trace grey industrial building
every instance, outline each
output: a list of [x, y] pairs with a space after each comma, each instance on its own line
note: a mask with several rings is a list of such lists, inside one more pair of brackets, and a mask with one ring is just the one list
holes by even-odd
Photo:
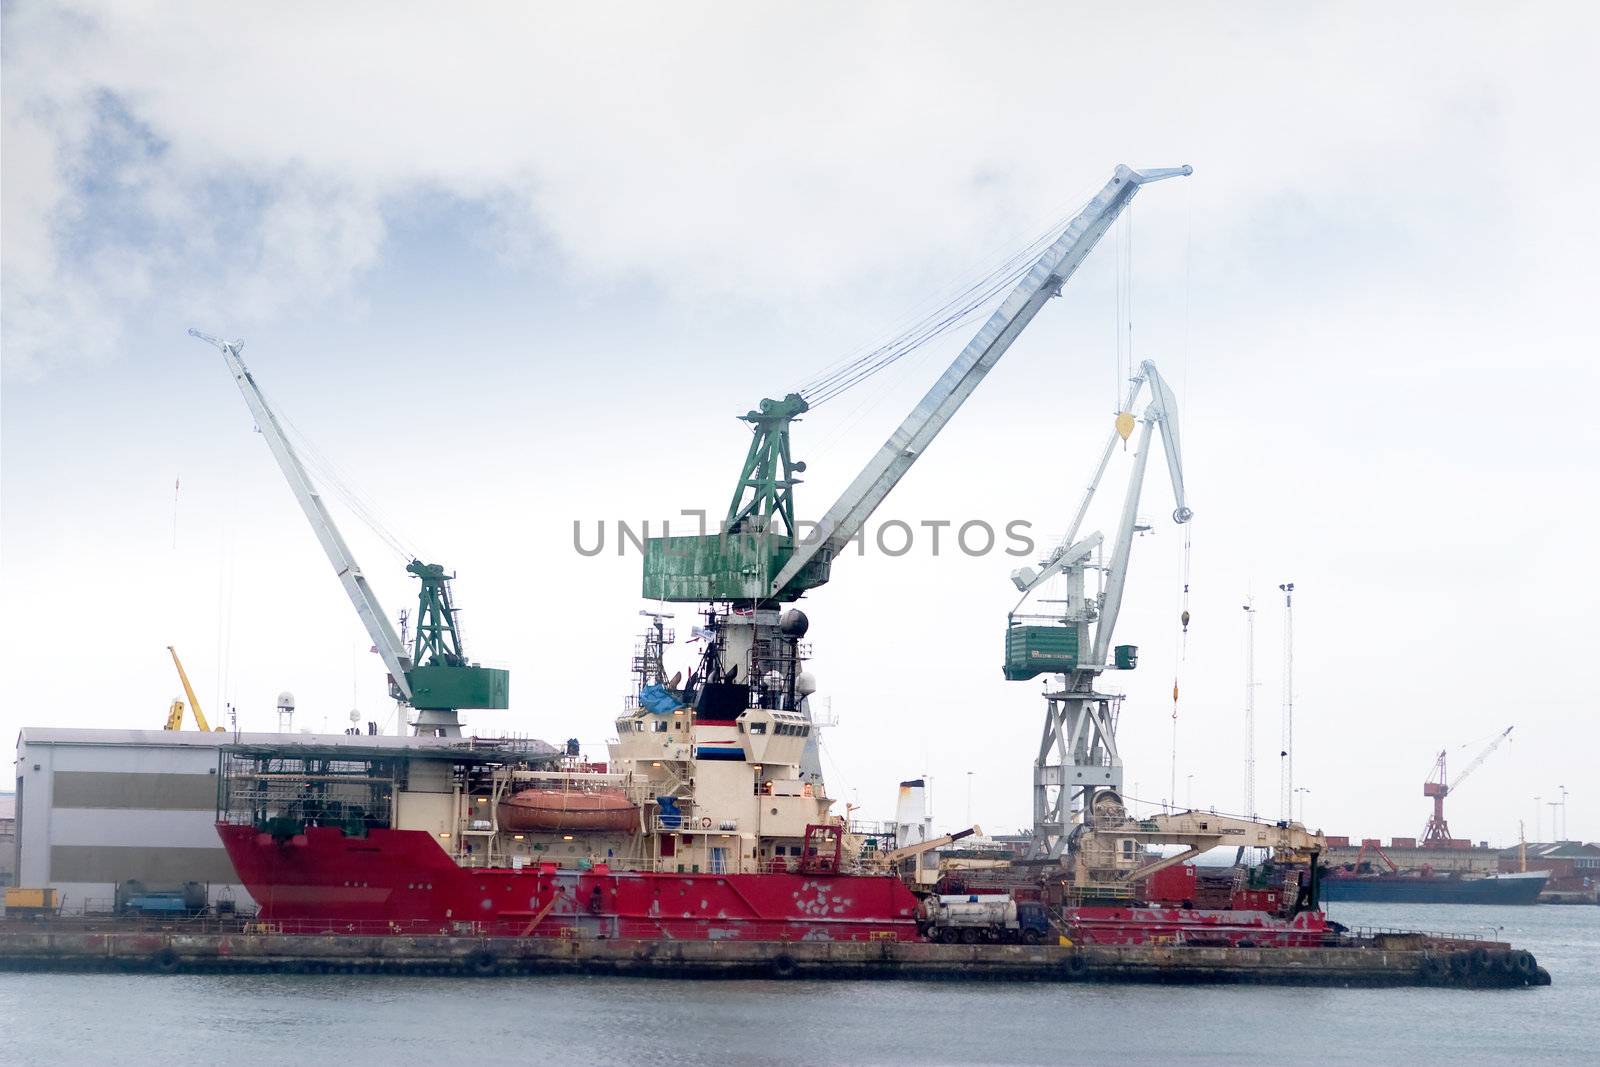
[[60, 893], [63, 911], [110, 910], [117, 883], [133, 878], [155, 886], [194, 881], [208, 884], [212, 900], [229, 895], [242, 907], [250, 904], [215, 831], [219, 746], [234, 740], [234, 734], [179, 731], [45, 728], [25, 727], [18, 736], [16, 770], [16, 884], [55, 887]]

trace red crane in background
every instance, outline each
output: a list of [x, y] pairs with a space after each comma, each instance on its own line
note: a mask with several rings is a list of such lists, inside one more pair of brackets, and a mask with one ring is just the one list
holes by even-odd
[[1431, 777], [1424, 785], [1424, 796], [1433, 799], [1433, 811], [1424, 829], [1421, 842], [1424, 846], [1448, 842], [1452, 837], [1444, 815], [1444, 800], [1463, 780], [1480, 766], [1509, 736], [1514, 727], [1509, 726], [1486, 747], [1452, 780], [1447, 781], [1446, 750], [1441, 750], [1437, 757]]

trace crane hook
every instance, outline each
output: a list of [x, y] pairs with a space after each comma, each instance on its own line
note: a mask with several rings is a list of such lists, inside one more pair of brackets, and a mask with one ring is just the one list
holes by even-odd
[[1135, 416], [1129, 411], [1124, 411], [1117, 414], [1115, 421], [1115, 427], [1125, 446], [1136, 424]]

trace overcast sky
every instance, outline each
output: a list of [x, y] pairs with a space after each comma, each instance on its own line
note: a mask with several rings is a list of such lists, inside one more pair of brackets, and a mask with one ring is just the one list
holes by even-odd
[[[725, 510], [748, 439], [737, 415], [888, 331], [926, 298], [1076, 206], [1116, 165], [1194, 165], [1194, 177], [1146, 187], [1125, 225], [1032, 326], [875, 518], [1032, 523], [1041, 546], [1064, 527], [1111, 422], [1130, 316], [1117, 316], [1118, 251], [1130, 255], [1132, 356], [1157, 360], [1181, 403], [1193, 522], [1189, 636], [1176, 633], [1183, 568], [1163, 467], [1152, 462], [1119, 641], [1142, 646], [1120, 723], [1130, 793], [1240, 811], [1244, 796], [1244, 600], [1258, 611], [1257, 808], [1277, 815], [1283, 580], [1296, 582], [1296, 772], [1309, 822], [1335, 834], [1415, 835], [1428, 812], [1420, 787], [1440, 747], [1458, 769], [1506, 724], [1516, 734], [1448, 803], [1456, 834], [1506, 843], [1567, 785], [1571, 837], [1599, 837], [1596, 388], [1595, 16], [1591, 4], [1344, 6], [1321, 14], [1278, 5], [511, 5], [506, 6], [5, 4], [3, 8], [3, 734], [25, 725], [157, 727], [178, 687], [163, 648], [176, 643], [214, 721], [232, 701], [245, 728], [270, 728], [278, 690], [297, 694], [300, 726], [342, 730], [351, 708], [385, 719], [381, 668], [214, 350], [184, 335], [189, 326], [246, 339], [245, 358], [276, 403], [425, 556], [454, 568], [470, 654], [513, 669], [513, 710], [472, 714], [471, 728], [603, 746], [624, 697], [640, 602], [638, 556], [578, 556], [572, 525]], [[816, 678], [836, 715], [825, 762], [835, 796], [886, 818], [898, 779], [929, 772], [942, 825], [973, 818], [992, 832], [1024, 826], [1042, 707], [1037, 683], [1005, 683], [999, 671], [1013, 557], [929, 553], [925, 538], [905, 557], [846, 557], [808, 600]], [[797, 424], [801, 514], [819, 516], [965, 340], [955, 336]], [[415, 596], [400, 558], [343, 510], [346, 533], [391, 615]], [[1091, 529], [1112, 523], [1128, 458], [1121, 456]], [[1173, 676], [1180, 686], [1176, 768], [1171, 743]]]

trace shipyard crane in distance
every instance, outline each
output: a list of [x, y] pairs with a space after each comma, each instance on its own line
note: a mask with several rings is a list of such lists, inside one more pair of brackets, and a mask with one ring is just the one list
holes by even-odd
[[1509, 726], [1500, 733], [1452, 780], [1447, 780], [1447, 750], [1441, 750], [1437, 755], [1432, 774], [1423, 787], [1423, 795], [1433, 800], [1433, 809], [1424, 829], [1421, 840], [1423, 846], [1443, 844], [1453, 839], [1444, 815], [1444, 800], [1497, 749], [1510, 735], [1515, 726]]
[[[1185, 490], [1176, 398], [1152, 361], [1145, 360], [1133, 377], [1093, 474], [1061, 543], [1034, 568], [1020, 568], [1010, 575], [1021, 596], [1008, 616], [1003, 673], [1008, 680], [1030, 680], [1042, 674], [1060, 675], [1060, 686], [1046, 692], [1046, 716], [1034, 767], [1034, 825], [1030, 859], [1058, 859], [1068, 848], [1075, 811], [1089, 819], [1103, 793], [1120, 814], [1123, 770], [1115, 736], [1121, 696], [1096, 691], [1096, 682], [1102, 671], [1135, 669], [1138, 651], [1134, 645], [1111, 646], [1127, 578], [1134, 534], [1141, 529], [1137, 514], [1155, 430], [1160, 431], [1175, 503], [1172, 520], [1181, 526], [1192, 518]], [[1141, 426], [1119, 520], [1112, 533], [1110, 562], [1102, 566], [1097, 560], [1106, 537], [1098, 532], [1079, 538], [1081, 526], [1107, 469], [1118, 440], [1128, 441], [1136, 425]], [[1066, 576], [1065, 606], [1051, 613], [1021, 614], [1024, 604], [1055, 575]], [[1095, 595], [1086, 591], [1086, 571], [1101, 568], [1102, 586]], [[1137, 419], [1132, 412], [1147, 388], [1151, 399]]]
[[414, 646], [407, 649], [385, 613], [322, 500], [318, 490], [240, 354], [243, 341], [225, 341], [190, 328], [189, 334], [218, 347], [257, 425], [326, 554], [388, 672], [390, 697], [418, 711], [414, 727], [417, 736], [461, 736], [459, 709], [507, 709], [510, 672], [469, 662], [464, 652], [448, 583], [455, 577], [440, 565], [411, 560], [405, 570], [421, 581]]
[[796, 689], [797, 643], [809, 624], [802, 613], [779, 607], [828, 582], [833, 562], [1051, 297], [1056, 297], [1143, 184], [1193, 173], [1190, 166], [1137, 170], [1119, 164], [1108, 181], [1025, 270], [1002, 303], [814, 527], [802, 532], [792, 496], [806, 465], [792, 456], [790, 424], [817, 404], [885, 365], [867, 365], [808, 397], [805, 390], [765, 401], [741, 418], [751, 424], [753, 437], [721, 532], [648, 539], [645, 549], [642, 596], [654, 600], [732, 605], [737, 610], [708, 614], [709, 648], [686, 698], [704, 713], [708, 702], [718, 706], [714, 714], [731, 718], [746, 705], [797, 707], [805, 695]]
[[[174, 663], [198, 729], [202, 732], [212, 732], [183, 666], [173, 646], [166, 647]], [[170, 731], [182, 730], [184, 702], [175, 698], [172, 702], [164, 729]], [[223, 727], [218, 726], [215, 732], [223, 732]]]

